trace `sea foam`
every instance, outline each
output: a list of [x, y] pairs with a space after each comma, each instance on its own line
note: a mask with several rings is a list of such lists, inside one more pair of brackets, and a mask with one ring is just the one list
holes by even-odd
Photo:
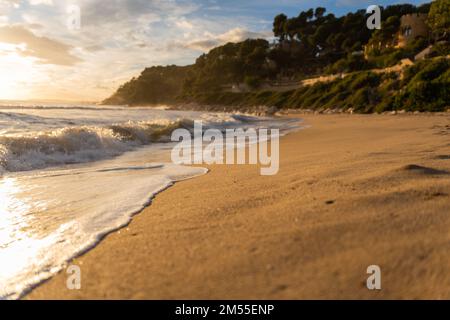
[[195, 120], [202, 120], [206, 128], [256, 128], [260, 127], [290, 130], [299, 126], [291, 120], [252, 117], [241, 115], [157, 110], [141, 108], [134, 109], [119, 107], [100, 108], [93, 106], [34, 106], [19, 107], [0, 107], [0, 262], [0, 299], [15, 299], [21, 297], [37, 284], [62, 269], [74, 257], [93, 247], [108, 233], [127, 225], [133, 216], [147, 206], [155, 195], [178, 181], [207, 173], [206, 169], [175, 165], [170, 162], [170, 151], [174, 144], [170, 142], [170, 135], [173, 129], [182, 127], [191, 130]]

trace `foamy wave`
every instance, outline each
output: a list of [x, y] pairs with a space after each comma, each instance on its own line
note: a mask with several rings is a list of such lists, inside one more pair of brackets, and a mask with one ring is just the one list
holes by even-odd
[[205, 174], [207, 170], [203, 168], [188, 167], [159, 163], [145, 163], [143, 159], [151, 159], [151, 155], [148, 151], [136, 156], [141, 160], [138, 166], [133, 165], [124, 158], [119, 161], [111, 160], [90, 166], [43, 173], [31, 172], [0, 180], [0, 192], [2, 196], [2, 214], [8, 216], [0, 228], [0, 261], [5, 262], [0, 265], [0, 300], [9, 299], [18, 299], [39, 283], [61, 270], [71, 259], [94, 247], [107, 234], [128, 224], [134, 215], [150, 204], [152, 197], [169, 187], [175, 182]]
[[[131, 121], [123, 123], [100, 126], [95, 125], [73, 126], [38, 132], [29, 132], [21, 134], [7, 134], [0, 136], [0, 175], [9, 172], [26, 171], [69, 164], [92, 162], [118, 156], [135, 148], [153, 143], [164, 143], [171, 142], [171, 133], [178, 128], [193, 129], [194, 119], [166, 119], [162, 118], [149, 121]], [[203, 114], [197, 119], [203, 121], [204, 129], [213, 128], [225, 130], [226, 128], [254, 126], [262, 125], [267, 126], [269, 122], [278, 123], [272, 119], [258, 118], [245, 115], [217, 114]], [[14, 117], [22, 119], [33, 117], [32, 122], [29, 118], [27, 121], [33, 123], [44, 120], [34, 115], [8, 114], [8, 118]], [[286, 123], [279, 123], [280, 127], [286, 126]]]
[[120, 155], [137, 147], [155, 142], [169, 142], [171, 133], [174, 129], [182, 127], [191, 128], [194, 122], [188, 120], [170, 121], [168, 119], [148, 122], [131, 122], [103, 127], [69, 127], [52, 131], [18, 136], [6, 136], [0, 137], [0, 173], [5, 170], [11, 172], [31, 170], [60, 165], [89, 162], [108, 158]]

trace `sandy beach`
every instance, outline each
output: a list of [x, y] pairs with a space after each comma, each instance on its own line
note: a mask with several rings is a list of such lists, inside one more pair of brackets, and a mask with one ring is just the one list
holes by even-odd
[[[82, 289], [70, 291], [66, 287], [67, 274], [63, 271], [27, 295], [27, 299], [313, 299], [445, 299], [450, 297], [450, 115], [307, 115], [301, 116], [310, 127], [281, 138], [280, 170], [277, 176], [261, 176], [258, 166], [210, 166], [208, 175], [178, 183], [155, 198], [152, 205], [136, 216], [128, 227], [111, 234], [96, 247], [73, 262], [82, 268]], [[366, 287], [368, 265], [380, 265], [382, 274], [382, 291], [369, 291]]]

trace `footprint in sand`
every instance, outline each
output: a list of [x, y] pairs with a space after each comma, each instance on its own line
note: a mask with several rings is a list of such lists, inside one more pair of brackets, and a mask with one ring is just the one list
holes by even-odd
[[435, 157], [435, 159], [440, 160], [450, 160], [450, 155], [439, 155]]
[[408, 172], [412, 172], [425, 175], [446, 175], [450, 174], [448, 171], [436, 169], [418, 165], [412, 164], [403, 167], [403, 170]]

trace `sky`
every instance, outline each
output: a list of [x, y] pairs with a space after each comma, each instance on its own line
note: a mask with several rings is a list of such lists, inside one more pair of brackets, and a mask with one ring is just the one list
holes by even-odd
[[0, 0], [0, 100], [44, 100], [99, 101], [111, 95], [122, 83], [139, 74], [146, 67], [171, 64], [184, 65], [193, 63], [198, 56], [216, 46], [230, 41], [235, 42], [251, 38], [271, 38], [273, 17], [280, 13], [296, 17], [300, 11], [321, 6], [338, 16], [359, 9], [366, 9], [370, 4], [386, 5], [406, 2], [416, 4], [429, 2], [425, 0], [316, 0], [159, 0]]

